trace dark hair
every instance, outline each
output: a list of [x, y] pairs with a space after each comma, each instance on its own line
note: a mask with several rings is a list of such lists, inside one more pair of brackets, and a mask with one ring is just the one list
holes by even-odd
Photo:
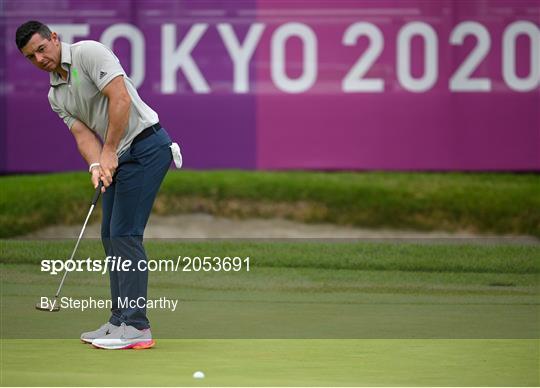
[[16, 32], [16, 43], [19, 50], [20, 50], [25, 46], [35, 33], [39, 33], [42, 38], [51, 39], [51, 31], [48, 26], [38, 21], [32, 20], [19, 26]]

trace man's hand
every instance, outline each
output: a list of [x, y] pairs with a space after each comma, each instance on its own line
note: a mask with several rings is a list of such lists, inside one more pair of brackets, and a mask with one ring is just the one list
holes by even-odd
[[111, 185], [113, 181], [113, 176], [118, 166], [118, 159], [116, 154], [116, 150], [112, 150], [110, 147], [104, 146], [101, 153], [100, 160], [100, 177], [103, 182], [104, 187], [102, 191], [104, 193], [105, 189]]
[[[101, 173], [100, 166], [96, 166], [92, 168], [91, 173], [91, 181], [94, 188], [94, 189], [97, 188], [98, 185], [100, 180]], [[104, 192], [104, 190], [102, 187], [102, 192]]]

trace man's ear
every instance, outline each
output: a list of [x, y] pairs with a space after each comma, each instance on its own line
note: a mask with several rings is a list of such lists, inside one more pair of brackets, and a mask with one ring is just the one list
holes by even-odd
[[52, 32], [51, 35], [51, 41], [56, 44], [60, 44], [58, 34], [56, 32]]

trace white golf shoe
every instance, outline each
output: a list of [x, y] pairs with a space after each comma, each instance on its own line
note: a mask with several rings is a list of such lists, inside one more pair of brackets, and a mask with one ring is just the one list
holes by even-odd
[[97, 338], [92, 341], [92, 345], [97, 348], [113, 350], [132, 349], [147, 349], [154, 346], [155, 342], [152, 338], [150, 329], [139, 330], [132, 326], [129, 326], [123, 323], [121, 325], [107, 335]]
[[82, 342], [91, 344], [94, 339], [105, 336], [113, 331], [119, 327], [108, 322], [104, 324], [101, 327], [96, 330], [88, 332], [85, 332], [81, 334], [80, 338]]

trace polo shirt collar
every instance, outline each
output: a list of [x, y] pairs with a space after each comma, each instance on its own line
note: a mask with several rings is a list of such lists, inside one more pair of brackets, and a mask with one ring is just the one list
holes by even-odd
[[[69, 79], [69, 69], [71, 65], [71, 45], [67, 44], [68, 43], [61, 42], [61, 65], [68, 73], [68, 81]], [[62, 79], [57, 72], [50, 72], [50, 82], [51, 86], [56, 86], [63, 83], [67, 83], [67, 81]]]

